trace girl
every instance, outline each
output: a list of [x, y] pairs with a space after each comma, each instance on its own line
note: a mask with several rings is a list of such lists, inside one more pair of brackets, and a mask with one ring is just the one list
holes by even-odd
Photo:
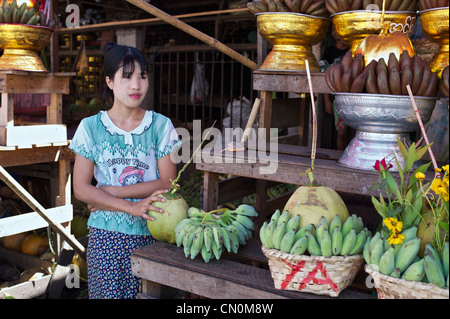
[[[153, 219], [146, 214], [148, 210], [163, 212], [151, 204], [156, 201], [163, 201], [157, 195], [167, 191], [176, 176], [176, 166], [169, 155], [176, 150], [181, 143], [171, 121], [166, 117], [152, 111], [143, 110], [140, 106], [147, 92], [149, 84], [147, 77], [148, 66], [145, 58], [141, 52], [132, 47], [109, 43], [104, 46], [105, 55], [104, 66], [106, 85], [106, 96], [112, 98], [112, 107], [107, 111], [101, 111], [96, 115], [86, 118], [81, 121], [69, 147], [76, 153], [73, 175], [73, 187], [75, 197], [93, 207], [88, 221], [89, 231], [89, 241], [87, 249], [88, 279], [89, 298], [134, 298], [138, 290], [138, 278], [132, 275], [130, 257], [132, 250], [155, 241], [148, 230], [147, 221]], [[97, 187], [91, 184], [93, 176], [97, 182]]]

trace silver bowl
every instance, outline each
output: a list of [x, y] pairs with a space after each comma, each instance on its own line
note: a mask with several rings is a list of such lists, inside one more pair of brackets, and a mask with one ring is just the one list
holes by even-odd
[[[409, 96], [398, 95], [365, 94], [343, 93], [335, 93], [336, 108], [339, 115], [346, 124], [356, 130], [355, 136], [345, 150], [338, 163], [343, 166], [371, 171], [376, 161], [384, 158], [393, 165], [392, 171], [398, 171], [394, 158], [394, 153], [402, 167], [404, 163], [397, 141], [399, 139], [408, 145], [412, 144], [408, 133], [414, 132], [420, 128], [412, 103]], [[423, 123], [427, 123], [430, 119], [437, 99], [432, 97], [415, 97], [416, 105]]]

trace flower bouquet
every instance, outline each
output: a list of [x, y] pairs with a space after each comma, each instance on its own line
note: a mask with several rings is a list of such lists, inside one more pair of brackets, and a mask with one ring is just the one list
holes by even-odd
[[372, 196], [372, 204], [383, 219], [378, 232], [366, 243], [363, 253], [367, 264], [365, 269], [373, 278], [380, 297], [385, 298], [449, 298], [449, 245], [448, 241], [449, 233], [449, 166], [445, 165], [441, 168], [435, 167], [434, 175], [431, 180], [426, 178], [427, 171], [431, 163], [426, 163], [419, 166], [418, 162], [430, 146], [421, 147], [414, 143], [409, 147], [398, 141], [399, 146], [405, 163], [402, 168], [394, 154], [399, 171], [399, 177], [397, 181], [389, 171], [392, 165], [384, 160], [375, 162], [374, 168], [379, 174], [380, 182], [377, 186], [381, 191], [379, 198]]

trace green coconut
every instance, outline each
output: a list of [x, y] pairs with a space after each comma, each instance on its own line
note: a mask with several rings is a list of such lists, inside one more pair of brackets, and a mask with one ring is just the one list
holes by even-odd
[[336, 215], [339, 215], [342, 223], [349, 217], [349, 212], [344, 202], [337, 192], [331, 188], [323, 186], [306, 186], [306, 185], [298, 188], [291, 196], [283, 209], [289, 211], [291, 217], [296, 215], [300, 215], [300, 227], [306, 226], [310, 224], [317, 225], [322, 216], [324, 216], [329, 224]]
[[180, 221], [188, 217], [187, 213], [189, 208], [188, 204], [180, 194], [176, 193], [173, 194], [169, 192], [159, 195], [165, 198], [165, 202], [155, 202], [151, 205], [162, 209], [164, 213], [161, 213], [149, 210], [147, 214], [155, 219], [152, 221], [147, 221], [147, 225], [150, 232], [155, 239], [173, 244], [175, 243], [175, 227]]

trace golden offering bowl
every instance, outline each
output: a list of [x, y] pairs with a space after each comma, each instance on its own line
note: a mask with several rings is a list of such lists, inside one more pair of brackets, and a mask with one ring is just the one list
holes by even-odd
[[312, 51], [312, 46], [320, 42], [325, 36], [332, 20], [326, 18], [296, 13], [290, 13], [270, 12], [256, 14], [259, 32], [266, 41], [274, 45], [273, 48], [266, 58], [259, 70], [306, 71], [305, 60], [308, 60], [311, 72], [320, 72], [317, 60]]
[[44, 26], [0, 23], [0, 49], [4, 49], [3, 54], [0, 58], [0, 70], [15, 70], [30, 71], [47, 72], [41, 60], [38, 55], [39, 51], [46, 47], [54, 30]]
[[[349, 44], [351, 53], [354, 55], [360, 43], [369, 35], [379, 35], [381, 31], [381, 25], [382, 11], [357, 10], [353, 11], [341, 12], [331, 16], [334, 28], [336, 32], [341, 38], [345, 42]], [[416, 20], [416, 12], [404, 11], [385, 11], [384, 18], [384, 23], [389, 23], [388, 33], [392, 33], [396, 31], [402, 31], [405, 35], [409, 36], [413, 29], [414, 24]]]
[[440, 45], [440, 50], [433, 58], [429, 65], [433, 72], [437, 72], [440, 77], [443, 70], [449, 63], [449, 7], [444, 8], [437, 8], [426, 10], [419, 12], [420, 21], [423, 33], [430, 40]]

